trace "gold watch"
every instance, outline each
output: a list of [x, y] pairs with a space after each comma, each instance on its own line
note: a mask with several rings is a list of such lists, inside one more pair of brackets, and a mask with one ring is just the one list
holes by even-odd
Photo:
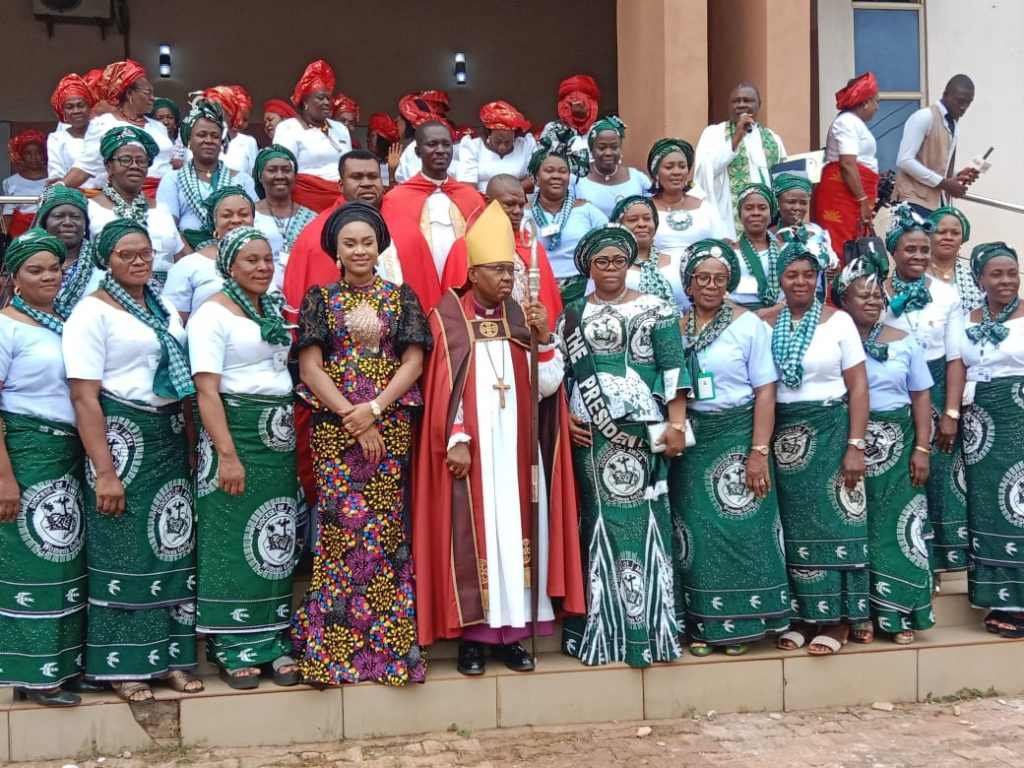
[[379, 418], [383, 411], [375, 399], [369, 402], [370, 407], [372, 413], [375, 418]]
[[944, 411], [944, 415], [945, 415], [955, 420], [959, 420], [961, 416], [960, 411], [951, 408]]
[[681, 433], [685, 434], [686, 430], [686, 425], [684, 421], [679, 423], [670, 423], [669, 426], [673, 429]]
[[749, 449], [766, 457], [769, 453], [769, 445], [752, 445]]

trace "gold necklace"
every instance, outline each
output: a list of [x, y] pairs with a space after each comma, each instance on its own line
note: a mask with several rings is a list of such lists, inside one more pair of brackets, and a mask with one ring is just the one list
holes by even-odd
[[935, 276], [945, 282], [949, 282], [954, 278], [955, 272], [955, 264], [948, 272], [937, 268], [933, 262], [929, 267], [929, 271]]

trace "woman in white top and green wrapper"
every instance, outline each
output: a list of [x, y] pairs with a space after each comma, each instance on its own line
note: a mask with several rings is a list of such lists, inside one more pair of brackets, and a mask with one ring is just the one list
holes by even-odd
[[1024, 638], [1024, 463], [1020, 447], [1024, 441], [1024, 306], [1019, 299], [1020, 279], [1018, 254], [1003, 242], [983, 243], [972, 249], [971, 269], [985, 295], [983, 305], [971, 311], [961, 341], [962, 359], [967, 368], [967, 378], [976, 386], [973, 404], [965, 410], [962, 429], [968, 488], [967, 505], [971, 566], [968, 572], [968, 594], [972, 606], [989, 609], [985, 628], [1011, 638]]
[[847, 314], [825, 305], [817, 298], [817, 287], [823, 263], [798, 239], [784, 247], [777, 262], [785, 304], [768, 311], [766, 320], [773, 326], [771, 352], [780, 376], [773, 447], [795, 626], [778, 640], [781, 650], [795, 650], [807, 643], [809, 655], [830, 655], [838, 652], [848, 639], [850, 624], [869, 619], [868, 531], [864, 479], [868, 399], [865, 353], [853, 322]]
[[261, 667], [267, 667], [277, 685], [296, 685], [299, 680], [298, 666], [288, 655], [290, 645], [284, 636], [291, 617], [292, 574], [296, 550], [297, 478], [292, 383], [286, 364], [291, 337], [280, 314], [281, 294], [268, 294], [274, 271], [271, 245], [257, 229], [245, 226], [234, 229], [221, 240], [216, 268], [224, 281], [221, 291], [206, 301], [188, 321], [188, 347], [201, 420], [196, 490], [198, 557], [197, 629], [207, 634], [207, 653], [230, 688], [257, 688]]
[[146, 680], [164, 679], [179, 692], [196, 693], [204, 686], [189, 670], [195, 667], [195, 567], [192, 484], [180, 401], [195, 392], [184, 350], [185, 333], [174, 309], [149, 286], [154, 250], [143, 225], [119, 218], [103, 227], [97, 242], [95, 263], [107, 272], [97, 291], [79, 302], [65, 324], [62, 345], [82, 442], [90, 461], [86, 469], [85, 505], [89, 607], [85, 662], [87, 679], [112, 682], [119, 697], [141, 705], [155, 700]]

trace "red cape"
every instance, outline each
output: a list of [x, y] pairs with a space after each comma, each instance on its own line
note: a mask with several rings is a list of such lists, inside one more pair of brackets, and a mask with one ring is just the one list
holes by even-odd
[[[392, 239], [399, 243], [398, 252], [403, 274], [403, 281], [413, 289], [422, 304], [424, 312], [429, 312], [441, 298], [442, 288], [429, 246], [420, 229], [420, 221], [426, 198], [439, 187], [421, 174], [417, 174], [410, 179], [394, 188], [385, 195], [381, 207], [381, 212], [388, 226]], [[458, 182], [450, 175], [440, 188], [454, 203], [466, 220], [484, 204], [482, 196], [472, 186]]]
[[[475, 388], [464, 386], [476, 376], [472, 324], [476, 319], [470, 292], [460, 298], [454, 291], [447, 291], [427, 319], [436, 345], [426, 363], [421, 384], [426, 405], [414, 459], [412, 506], [412, 541], [416, 569], [418, 641], [425, 646], [439, 639], [460, 637], [465, 627], [486, 623], [485, 597], [486, 575], [478, 564], [486, 561], [486, 542], [476, 533], [483, 531], [479, 444]], [[546, 474], [549, 511], [548, 597], [562, 599], [561, 610], [568, 614], [581, 614], [585, 611], [578, 527], [578, 510], [573, 480], [567, 409], [562, 389], [541, 403], [541, 455]], [[533, 541], [530, 523], [530, 397], [517, 397], [520, 511], [525, 537]], [[509, 331], [515, 383], [519, 391], [529, 387], [528, 334], [519, 304], [507, 300], [504, 306]], [[446, 464], [447, 444], [460, 399], [463, 403], [463, 428], [471, 438], [472, 469], [468, 479], [454, 482]], [[537, 552], [532, 545], [526, 551]]]
[[[539, 294], [540, 302], [547, 308], [549, 325], [552, 331], [562, 311], [563, 303], [543, 244], [537, 241], [538, 265], [540, 272], [540, 289]], [[441, 283], [442, 290], [446, 291], [451, 288], [458, 289], [466, 285], [468, 270], [468, 255], [464, 237], [456, 240], [449, 253], [442, 276]], [[516, 251], [528, 270], [531, 266], [531, 249], [523, 245], [517, 232], [516, 237]]]

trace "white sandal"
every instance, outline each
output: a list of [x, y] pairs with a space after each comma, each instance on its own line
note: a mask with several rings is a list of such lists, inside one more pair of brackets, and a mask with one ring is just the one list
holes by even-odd
[[[803, 647], [807, 641], [804, 635], [800, 632], [794, 630], [790, 630], [781, 635], [778, 639], [777, 645], [780, 650], [787, 651], [797, 650]], [[785, 641], [793, 643], [793, 647], [785, 647], [781, 644]]]
[[810, 646], [821, 646], [829, 650], [826, 651], [814, 651], [809, 647], [807, 653], [813, 656], [824, 656], [833, 655], [839, 652], [842, 647], [846, 645], [846, 640], [841, 641], [826, 635], [816, 635], [809, 643]]

